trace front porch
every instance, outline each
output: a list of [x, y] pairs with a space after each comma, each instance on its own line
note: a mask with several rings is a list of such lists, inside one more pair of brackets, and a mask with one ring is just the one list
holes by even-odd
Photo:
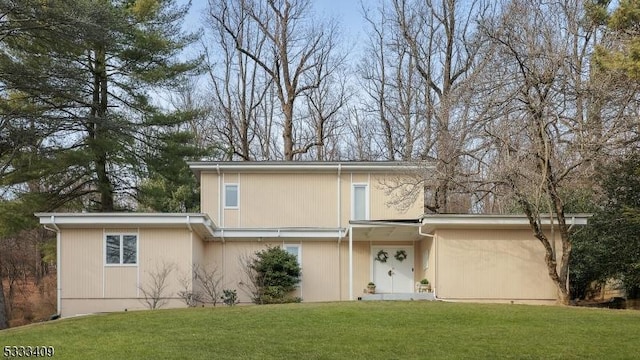
[[[434, 285], [428, 263], [432, 241], [432, 235], [421, 233], [421, 221], [417, 219], [387, 220], [351, 221], [348, 231], [349, 237], [349, 247], [347, 251], [348, 261], [348, 284], [351, 291], [348, 298], [352, 300], [434, 300], [435, 296], [429, 292]], [[431, 286], [423, 288], [419, 287], [419, 282], [425, 278], [430, 280]], [[366, 287], [373, 286], [375, 293], [371, 293], [370, 289], [362, 289]]]

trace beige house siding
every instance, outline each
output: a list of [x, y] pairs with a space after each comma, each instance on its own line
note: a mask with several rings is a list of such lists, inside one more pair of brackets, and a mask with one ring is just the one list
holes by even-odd
[[191, 239], [191, 235], [188, 229], [183, 229], [140, 229], [139, 244], [139, 272], [140, 286], [150, 286], [152, 281], [151, 274], [160, 272], [164, 267], [169, 267], [172, 269], [167, 281], [166, 294], [172, 297], [177, 297], [177, 293], [182, 290], [181, 279], [191, 273], [192, 256]]
[[[371, 246], [370, 242], [353, 242], [353, 289], [354, 299], [362, 295], [363, 291], [371, 280]], [[343, 241], [341, 245], [341, 250], [340, 254], [341, 259], [342, 279], [342, 287], [341, 300], [349, 300], [349, 247], [348, 241]]]
[[[240, 208], [241, 216], [240, 227], [290, 227], [299, 226], [338, 227], [335, 211], [337, 207], [337, 174], [277, 174], [242, 174], [240, 189]], [[225, 222], [225, 226], [231, 225]]]
[[138, 282], [139, 270], [137, 266], [104, 266], [104, 298], [134, 298], [138, 297]]
[[203, 172], [200, 179], [201, 209], [202, 212], [208, 214], [211, 219], [217, 224], [221, 224], [221, 217], [220, 213], [221, 203], [221, 199], [219, 195], [222, 191], [219, 186], [218, 175], [215, 173], [211, 173]]
[[[389, 195], [385, 194], [398, 178], [394, 175], [390, 176], [374, 173], [344, 172], [338, 177], [337, 172], [277, 173], [262, 172], [256, 173], [228, 173], [222, 172], [220, 176], [215, 172], [202, 172], [201, 176], [202, 190], [201, 195], [202, 211], [206, 213], [222, 228], [324, 227], [328, 228], [347, 227], [352, 215], [352, 184], [368, 184], [369, 219], [417, 218], [424, 212], [421, 204], [422, 190], [415, 197], [415, 201], [403, 208], [392, 204], [401, 196], [397, 191]], [[239, 184], [239, 209], [224, 209], [224, 184]]]
[[[166, 294], [172, 298], [165, 307], [176, 306], [182, 302], [177, 299], [177, 292], [181, 290], [181, 278], [190, 272], [193, 254], [190, 232], [186, 229], [171, 229], [102, 228], [98, 229], [61, 229], [61, 256], [60, 267], [61, 289], [61, 316], [67, 316], [89, 312], [120, 311], [127, 309], [141, 309], [145, 307], [141, 300], [143, 296], [139, 288], [150, 284], [150, 273], [159, 270], [165, 265], [171, 267]], [[106, 234], [138, 234], [138, 265], [106, 265], [104, 260], [105, 252], [104, 238]]]
[[[397, 188], [400, 180], [397, 176], [392, 175], [390, 176], [378, 174], [373, 174], [370, 176], [371, 212], [371, 219], [390, 219], [417, 218], [425, 212], [422, 205], [423, 193], [421, 189], [415, 194], [408, 194]], [[404, 204], [406, 198], [413, 199], [409, 204]]]
[[285, 244], [297, 244], [301, 246], [302, 280], [297, 291], [293, 295], [302, 297], [306, 301], [326, 301], [339, 299], [339, 273], [337, 251], [337, 242], [307, 241], [303, 242], [292, 240], [294, 241], [229, 241], [225, 243], [213, 242], [205, 244], [205, 256], [209, 265], [222, 269], [220, 275], [224, 275], [222, 282], [222, 288], [237, 289], [240, 302], [250, 302], [251, 298], [242, 284], [247, 282], [242, 263], [244, 259], [253, 257], [256, 252], [270, 247], [281, 247]]
[[[87, 299], [64, 299], [64, 304], [67, 311], [61, 313], [62, 317], [84, 314], [89, 314], [103, 312], [116, 312], [138, 310], [143, 310], [147, 309], [139, 299], [131, 298], [89, 298]], [[178, 308], [186, 306], [181, 299], [170, 299], [162, 308]]]
[[[102, 281], [104, 269], [103, 248], [103, 233], [102, 229], [64, 229], [61, 234], [60, 255], [61, 253], [60, 266], [61, 294], [62, 299], [71, 298], [81, 299], [84, 298], [95, 298], [102, 297], [103, 289], [103, 281]], [[66, 310], [63, 302], [62, 307], [62, 313]]]
[[436, 234], [437, 238], [437, 257], [435, 285], [438, 297], [448, 299], [465, 299], [474, 300], [490, 299], [555, 300], [556, 290], [548, 275], [544, 260], [544, 249], [532, 235], [530, 230], [438, 230]]
[[301, 243], [302, 262], [301, 260], [302, 270], [301, 295], [304, 301], [334, 301], [340, 299], [340, 263], [338, 255], [338, 246], [337, 241], [329, 242], [309, 241]]
[[[349, 300], [349, 243], [348, 239], [278, 239], [265, 240], [243, 239], [204, 241], [186, 229], [89, 229], [63, 230], [61, 267], [63, 316], [91, 312], [132, 310], [145, 308], [138, 287], [149, 283], [149, 273], [167, 264], [174, 269], [168, 280], [169, 303], [164, 307], [181, 307], [186, 305], [175, 295], [181, 290], [180, 276], [190, 275], [191, 263], [217, 269], [222, 280], [220, 289], [237, 289], [241, 302], [251, 302], [250, 295], [243, 291], [241, 283], [246, 282], [241, 260], [268, 246], [282, 246], [288, 243], [301, 245], [302, 282], [295, 294], [307, 302]], [[466, 301], [548, 303], [555, 300], [555, 288], [549, 279], [544, 265], [542, 248], [527, 230], [453, 230], [441, 229], [436, 231], [435, 239], [425, 237], [418, 241], [353, 241], [353, 299], [362, 295], [367, 283], [372, 280], [373, 246], [413, 247], [414, 281], [427, 277], [436, 289], [439, 298]], [[137, 232], [139, 241], [139, 262], [137, 266], [104, 266], [104, 233], [133, 233]]]

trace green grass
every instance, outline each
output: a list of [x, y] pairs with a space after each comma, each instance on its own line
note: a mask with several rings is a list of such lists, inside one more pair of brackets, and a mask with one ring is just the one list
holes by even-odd
[[640, 311], [562, 307], [511, 305], [490, 305], [432, 302], [349, 302], [345, 303], [300, 304], [203, 308], [130, 312], [65, 319], [26, 327], [0, 331], [0, 347], [7, 345], [51, 345], [55, 347], [55, 358], [76, 359], [369, 359], [483, 358], [548, 359], [612, 359], [637, 358], [640, 344]]

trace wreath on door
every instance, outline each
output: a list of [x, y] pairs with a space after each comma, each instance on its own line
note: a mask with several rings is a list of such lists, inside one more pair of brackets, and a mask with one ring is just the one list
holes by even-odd
[[374, 260], [378, 261], [382, 263], [386, 263], [389, 256], [387, 252], [383, 249], [377, 253], [377, 254]]
[[395, 259], [401, 262], [405, 260], [407, 258], [407, 254], [405, 250], [398, 250], [394, 256]]

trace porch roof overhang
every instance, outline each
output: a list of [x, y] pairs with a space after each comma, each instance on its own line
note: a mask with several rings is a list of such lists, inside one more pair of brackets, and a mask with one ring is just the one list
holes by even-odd
[[101, 227], [108, 228], [185, 228], [194, 231], [203, 239], [209, 239], [215, 236], [215, 225], [208, 215], [200, 213], [124, 213], [36, 213], [35, 216], [39, 218], [41, 224], [55, 230], [74, 228], [97, 228]]
[[396, 220], [364, 220], [350, 221], [351, 230], [353, 235], [353, 241], [416, 241], [421, 239], [420, 228], [422, 224], [420, 219], [398, 219]]
[[[526, 215], [522, 214], [514, 215], [490, 215], [468, 214], [429, 214], [422, 217], [422, 232], [432, 233], [439, 229], [524, 229], [528, 229], [530, 226], [529, 220]], [[570, 226], [585, 226], [592, 214], [577, 213], [575, 214], [565, 214], [566, 223]], [[540, 223], [543, 228], [549, 228], [553, 225], [557, 227], [558, 221], [557, 217], [552, 217], [547, 214], [541, 216]]]

